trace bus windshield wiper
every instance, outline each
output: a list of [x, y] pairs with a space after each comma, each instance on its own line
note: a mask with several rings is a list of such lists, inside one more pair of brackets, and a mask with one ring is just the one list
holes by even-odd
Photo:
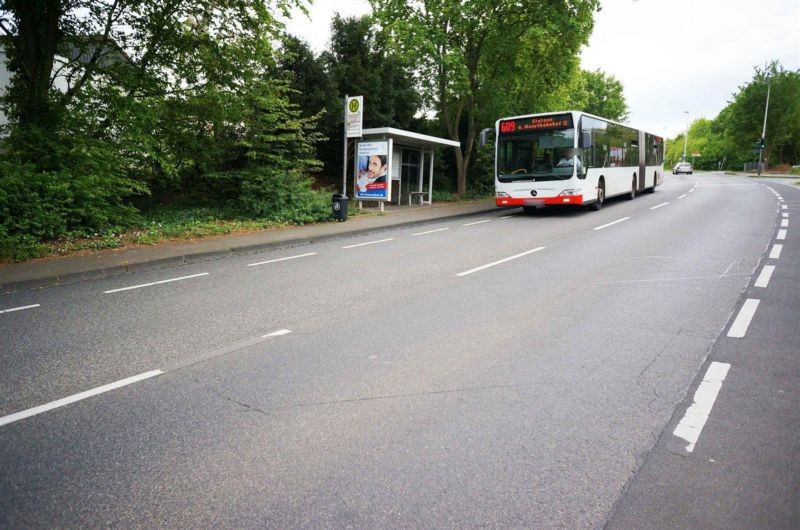
[[522, 180], [530, 180], [536, 178], [537, 176], [536, 174], [528, 173], [518, 173], [516, 174], [501, 175], [497, 178], [504, 182], [508, 182]]

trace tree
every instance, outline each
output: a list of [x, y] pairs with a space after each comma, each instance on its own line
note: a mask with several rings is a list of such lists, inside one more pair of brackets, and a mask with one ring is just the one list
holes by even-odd
[[[292, 6], [303, 7], [303, 0], [57, 0], [1, 0], [0, 5], [0, 25], [10, 38], [5, 41], [12, 74], [11, 117], [23, 125], [32, 124], [51, 127], [58, 108], [67, 105], [94, 79], [105, 77], [107, 81], [120, 84], [120, 77], [128, 73], [125, 83], [131, 94], [156, 88], [166, 89], [211, 81], [214, 73], [231, 72], [247, 63], [246, 57], [224, 44], [234, 36], [237, 42], [262, 40], [262, 45], [281, 26], [270, 13], [270, 7], [287, 13]], [[215, 47], [219, 58], [233, 60], [233, 64], [221, 62], [215, 66], [200, 59], [197, 46]], [[57, 94], [53, 93], [55, 75], [67, 81], [67, 91]]]
[[[324, 115], [320, 120], [320, 131], [326, 139], [318, 145], [318, 155], [323, 162], [328, 176], [339, 175], [342, 167], [343, 101], [345, 95], [362, 95], [364, 99], [364, 127], [394, 127], [407, 129], [411, 127], [421, 106], [420, 99], [410, 68], [390, 47], [386, 37], [380, 33], [371, 17], [342, 17], [335, 15], [331, 23], [331, 37], [329, 47], [317, 59], [322, 66], [328, 78], [329, 93]], [[295, 86], [299, 90], [305, 90], [303, 86]]]
[[800, 158], [800, 71], [787, 71], [777, 61], [773, 61], [763, 68], [755, 68], [755, 74], [751, 82], [739, 88], [733, 99], [718, 117], [731, 155], [741, 160], [749, 158], [755, 142], [761, 138], [768, 85], [770, 85], [770, 99], [767, 119], [766, 144], [765, 157], [774, 163], [797, 162]]
[[284, 75], [288, 78], [291, 89], [289, 96], [290, 100], [298, 106], [303, 116], [308, 117], [317, 116], [331, 106], [337, 98], [335, 86], [331, 77], [326, 70], [326, 63], [316, 56], [307, 43], [292, 35], [283, 35], [282, 53], [278, 61], [278, 71], [276, 75]]
[[[303, 118], [289, 100], [287, 81], [275, 75], [276, 65], [273, 44], [282, 29], [273, 12], [305, 5], [303, 0], [0, 0], [0, 27], [8, 33], [4, 41], [12, 79], [2, 103], [9, 119], [9, 134], [0, 157], [0, 228], [11, 234], [36, 225], [36, 236], [53, 237], [65, 232], [103, 228], [112, 222], [123, 223], [133, 212], [125, 200], [153, 189], [163, 193], [175, 190], [216, 193], [208, 198], [241, 200], [247, 179], [263, 168], [296, 176], [315, 165], [311, 148], [313, 120]], [[43, 206], [24, 214], [40, 216], [20, 223], [5, 188], [14, 188], [16, 196], [22, 196], [27, 185], [29, 194], [38, 196]]]
[[[450, 138], [461, 142], [461, 148], [456, 150], [457, 192], [463, 195], [466, 191], [466, 177], [473, 153], [481, 105], [492, 102], [492, 87], [517, 87], [515, 93], [523, 97], [527, 95], [524, 85], [526, 81], [535, 82], [536, 76], [527, 76], [539, 67], [544, 72], [555, 63], [548, 59], [540, 60], [535, 52], [559, 46], [561, 57], [571, 60], [589, 37], [593, 22], [592, 15], [599, 2], [595, 0], [570, 0], [548, 3], [531, 0], [478, 0], [463, 2], [456, 0], [371, 0], [374, 15], [409, 63], [415, 65], [420, 88], [427, 107], [436, 112]], [[513, 66], [521, 64], [525, 66], [522, 74]]]
[[[726, 107], [713, 120], [699, 119], [691, 124], [688, 137], [687, 152], [701, 152], [702, 157], [694, 161], [698, 168], [716, 169], [722, 160], [726, 167], [739, 167], [746, 162], [755, 161], [757, 156], [754, 150], [762, 134], [768, 84], [770, 88], [770, 99], [767, 121], [765, 156], [771, 164], [797, 163], [800, 159], [800, 71], [787, 71], [776, 60], [761, 68], [756, 66], [753, 80], [740, 87]], [[674, 164], [683, 153], [683, 134], [672, 141], [665, 157], [665, 163]]]
[[569, 90], [569, 107], [620, 122], [626, 121], [628, 117], [628, 108], [624, 96], [622, 84], [612, 75], [607, 75], [599, 69], [594, 71], [581, 70], [574, 78]]

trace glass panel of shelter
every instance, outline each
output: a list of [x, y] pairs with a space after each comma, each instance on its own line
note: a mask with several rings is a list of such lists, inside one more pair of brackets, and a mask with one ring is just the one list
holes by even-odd
[[422, 155], [421, 151], [416, 149], [403, 147], [401, 158], [401, 189], [404, 195], [398, 199], [400, 199], [399, 203], [407, 202], [409, 192], [414, 192], [419, 191], [420, 174], [422, 167]]

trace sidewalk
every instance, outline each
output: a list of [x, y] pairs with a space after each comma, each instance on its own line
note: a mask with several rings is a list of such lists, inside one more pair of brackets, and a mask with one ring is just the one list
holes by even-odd
[[475, 201], [415, 206], [388, 205], [384, 214], [366, 215], [350, 218], [345, 222], [334, 222], [269, 229], [237, 235], [231, 235], [194, 241], [176, 241], [150, 246], [140, 246], [123, 249], [101, 251], [93, 254], [39, 259], [21, 263], [0, 265], [0, 294], [34, 288], [71, 283], [141, 270], [169, 267], [241, 253], [254, 252], [272, 247], [296, 245], [355, 235], [389, 227], [400, 227], [450, 218], [473, 215], [496, 210], [493, 198]]

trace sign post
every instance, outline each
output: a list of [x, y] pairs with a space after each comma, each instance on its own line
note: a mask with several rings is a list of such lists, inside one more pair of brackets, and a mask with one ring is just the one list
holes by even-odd
[[363, 113], [363, 96], [354, 96], [352, 97], [345, 95], [344, 142], [343, 177], [343, 183], [342, 194], [346, 195], [347, 189], [347, 164], [348, 138], [360, 138], [362, 135]]

